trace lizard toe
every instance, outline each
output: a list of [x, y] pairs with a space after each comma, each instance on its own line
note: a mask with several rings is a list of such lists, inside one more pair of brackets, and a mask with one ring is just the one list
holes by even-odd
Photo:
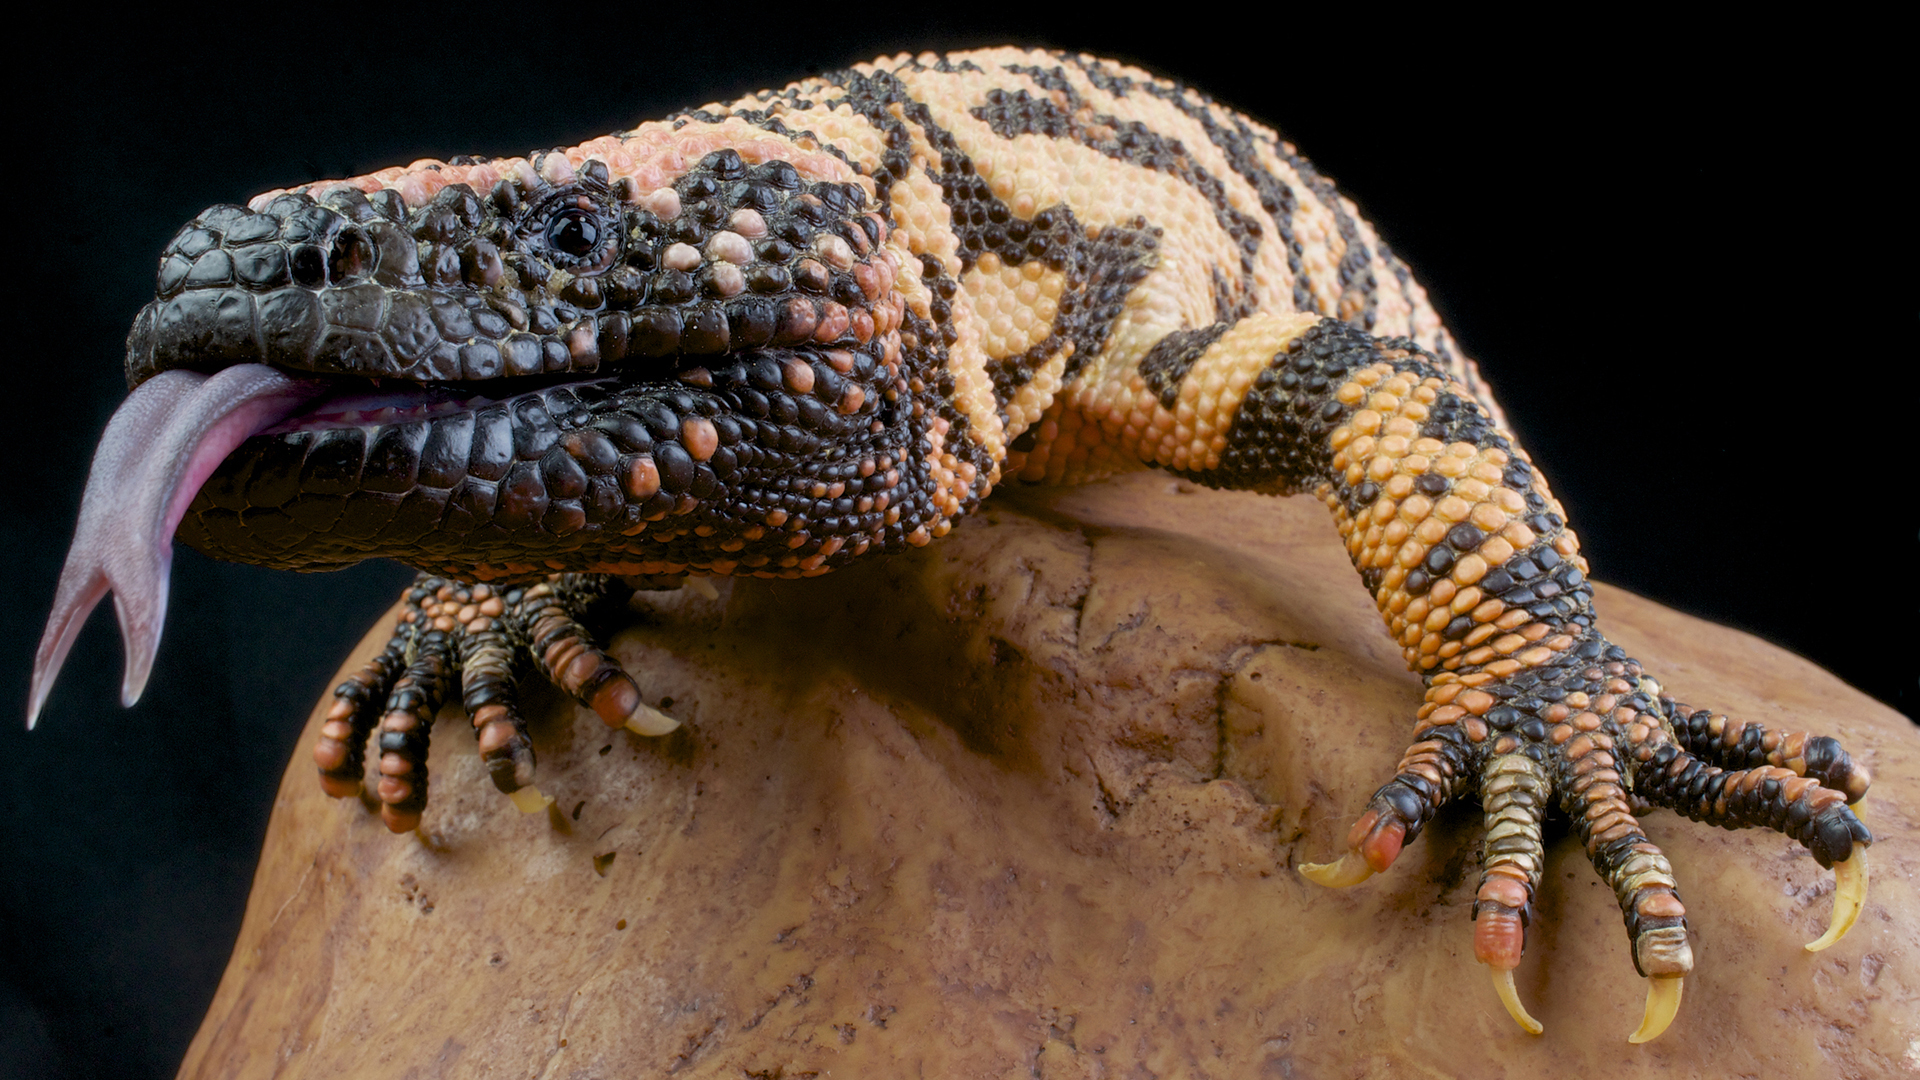
[[623, 728], [648, 737], [666, 735], [680, 726], [679, 721], [644, 702], [637, 684], [615, 659], [599, 648], [581, 622], [590, 608], [618, 587], [615, 579], [601, 576], [564, 574], [509, 595], [509, 615], [536, 666], [554, 684], [597, 715], [609, 728]]
[[359, 795], [364, 785], [367, 741], [377, 733], [378, 756], [374, 789], [385, 824], [396, 833], [414, 829], [426, 804], [428, 739], [432, 720], [447, 693], [456, 664], [453, 636], [439, 612], [451, 584], [423, 575], [408, 588], [392, 639], [367, 665], [340, 684], [313, 751], [322, 789], [336, 799]]

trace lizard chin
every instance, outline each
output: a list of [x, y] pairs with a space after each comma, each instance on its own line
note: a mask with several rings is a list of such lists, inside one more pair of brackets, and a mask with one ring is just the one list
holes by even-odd
[[74, 538], [57, 585], [52, 612], [37, 651], [31, 679], [27, 724], [30, 730], [87, 615], [112, 590], [126, 653], [122, 703], [131, 706], [144, 690], [161, 634], [167, 605], [172, 535], [200, 487], [232, 449], [254, 434], [278, 424], [328, 391], [325, 381], [296, 378], [259, 363], [231, 366], [211, 376], [185, 370], [164, 371], [140, 384], [114, 414], [93, 459]]

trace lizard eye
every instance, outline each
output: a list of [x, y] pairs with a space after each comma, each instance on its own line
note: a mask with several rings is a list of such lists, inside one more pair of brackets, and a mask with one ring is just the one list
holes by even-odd
[[590, 212], [575, 208], [560, 212], [549, 222], [547, 230], [547, 242], [555, 250], [580, 259], [589, 257], [598, 246], [600, 231], [597, 221]]
[[557, 192], [534, 207], [523, 219], [519, 231], [523, 248], [577, 277], [594, 275], [612, 266], [619, 253], [619, 233], [616, 214], [591, 192], [570, 186]]

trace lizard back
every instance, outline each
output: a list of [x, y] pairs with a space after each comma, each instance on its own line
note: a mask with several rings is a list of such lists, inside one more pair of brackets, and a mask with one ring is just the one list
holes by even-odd
[[[1249, 315], [1325, 315], [1418, 344], [1497, 419], [1498, 410], [1406, 267], [1326, 177], [1270, 129], [1179, 84], [1090, 56], [997, 49], [881, 60], [557, 150], [510, 159], [447, 158], [269, 193], [188, 226], [163, 255], [160, 293], [129, 337], [129, 380], [265, 354], [276, 367], [426, 383], [428, 402], [355, 396], [271, 446], [222, 464], [186, 513], [181, 538], [218, 556], [313, 570], [382, 554], [437, 571], [500, 581], [566, 569], [634, 574], [822, 572], [872, 548], [919, 544], [941, 535], [1004, 478], [1067, 483], [1146, 463], [1189, 472], [1217, 467], [1244, 385], [1266, 356], [1197, 378], [1193, 362]], [[652, 402], [645, 424], [612, 422], [598, 377], [617, 373]], [[531, 376], [588, 381], [589, 390], [522, 390]], [[484, 385], [473, 423], [445, 417]], [[364, 426], [383, 407], [400, 410], [377, 430]]]

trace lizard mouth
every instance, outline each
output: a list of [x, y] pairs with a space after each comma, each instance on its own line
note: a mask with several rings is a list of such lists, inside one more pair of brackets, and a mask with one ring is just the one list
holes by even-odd
[[492, 380], [484, 383], [412, 383], [383, 379], [331, 380], [324, 392], [278, 422], [254, 433], [269, 436], [308, 431], [323, 431], [346, 428], [381, 427], [423, 422], [474, 411], [556, 386], [616, 381], [610, 376], [563, 374]]
[[[564, 375], [497, 380], [484, 384], [413, 384], [389, 380], [312, 378], [256, 363], [230, 366], [211, 376], [184, 369], [162, 371], [140, 383], [113, 416], [95, 454], [74, 539], [56, 589], [55, 603], [36, 660], [29, 715], [35, 717], [88, 613], [111, 590], [128, 652], [121, 697], [131, 705], [144, 687], [164, 624], [174, 533], [196, 546], [211, 548], [204, 519], [197, 530], [188, 515], [198, 507], [202, 519], [220, 508], [204, 506], [223, 492], [243, 498], [270, 488], [274, 479], [256, 466], [274, 455], [298, 465], [331, 442], [378, 446], [383, 433], [397, 434], [422, 452], [435, 430], [476, 429], [490, 412], [498, 415], [503, 429], [510, 413], [548, 412], [550, 394], [575, 395], [582, 387], [619, 381], [605, 376]], [[325, 570], [359, 561], [365, 554], [328, 560], [324, 553], [292, 568]], [[424, 457], [418, 456], [401, 468], [409, 482], [416, 480]], [[507, 447], [489, 446], [483, 437], [478, 457], [499, 456]], [[467, 471], [472, 471], [473, 443], [469, 437]]]

